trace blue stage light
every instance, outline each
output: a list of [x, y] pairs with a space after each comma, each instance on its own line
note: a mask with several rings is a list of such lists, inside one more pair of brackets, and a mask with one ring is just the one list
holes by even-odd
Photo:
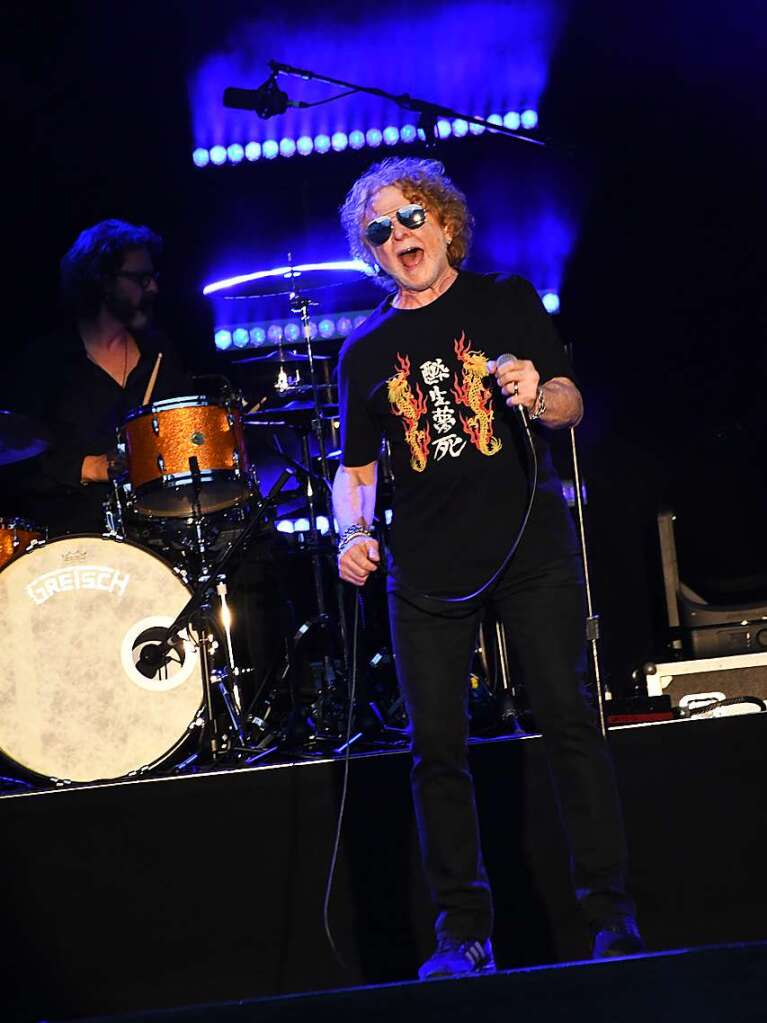
[[452, 126], [452, 131], [455, 137], [461, 138], [467, 135], [469, 128], [468, 122], [463, 119], [454, 119]]
[[250, 331], [250, 337], [251, 345], [256, 346], [263, 345], [266, 340], [266, 331], [261, 327], [252, 327]]
[[222, 329], [215, 332], [214, 338], [216, 347], [220, 350], [226, 350], [231, 347], [232, 341], [232, 336], [231, 331]]
[[310, 340], [315, 340], [318, 335], [318, 328], [316, 320], [310, 320], [309, 327], [309, 332]]
[[335, 324], [333, 320], [328, 318], [323, 318], [319, 323], [319, 332], [321, 337], [325, 339], [332, 338], [335, 334]]
[[529, 130], [535, 128], [538, 123], [538, 115], [536, 111], [531, 109], [527, 109], [521, 113], [521, 121], [522, 127]]
[[470, 133], [474, 135], [481, 135], [486, 130], [484, 126], [480, 124], [474, 123], [469, 123], [469, 129]]
[[267, 159], [271, 160], [278, 156], [279, 152], [279, 144], [274, 140], [268, 140], [262, 143], [262, 156]]
[[308, 532], [310, 528], [310, 522], [308, 518], [301, 517], [294, 520], [293, 524], [294, 528], [294, 532]]
[[267, 337], [270, 342], [275, 344], [281, 342], [283, 338], [283, 329], [280, 324], [272, 323], [267, 330]]
[[451, 136], [452, 132], [452, 127], [450, 122], [445, 119], [439, 119], [436, 123], [436, 128], [437, 136], [443, 140]]
[[404, 124], [400, 130], [400, 140], [405, 143], [410, 143], [414, 142], [417, 136], [417, 130], [415, 125], [411, 124]]
[[284, 326], [284, 334], [285, 340], [292, 342], [297, 341], [301, 333], [300, 328], [297, 323], [289, 322]]
[[296, 149], [300, 155], [305, 156], [309, 155], [313, 152], [314, 144], [312, 137], [306, 135], [299, 137], [296, 143]]
[[252, 140], [245, 147], [245, 156], [248, 161], [254, 162], [260, 159], [261, 155], [261, 144]]
[[354, 317], [353, 324], [355, 329], [366, 321], [367, 317], [366, 315], [358, 315]]
[[294, 531], [294, 526], [293, 521], [288, 519], [278, 520], [276, 523], [276, 527], [277, 531], [288, 534], [292, 534]]
[[339, 335], [344, 336], [348, 335], [353, 328], [352, 322], [351, 318], [344, 316], [338, 318], [336, 326]]
[[248, 346], [250, 339], [249, 331], [244, 328], [236, 328], [232, 333], [232, 340], [235, 346], [239, 348], [243, 348]]
[[322, 535], [326, 535], [329, 531], [330, 527], [329, 519], [325, 516], [319, 514], [316, 518], [316, 525], [318, 530]]
[[210, 157], [207, 148], [199, 147], [193, 151], [193, 161], [197, 167], [203, 168], [208, 165], [210, 161]]
[[503, 119], [501, 115], [496, 113], [492, 113], [487, 119], [488, 123], [500, 126], [504, 125], [503, 124]]
[[543, 304], [547, 311], [551, 314], [557, 313], [560, 308], [560, 302], [559, 295], [555, 292], [547, 292], [542, 297]]
[[363, 132], [355, 129], [349, 133], [348, 139], [350, 147], [354, 150], [358, 150], [364, 147], [365, 143], [365, 136]]
[[244, 158], [244, 147], [238, 143], [234, 143], [227, 147], [227, 154], [229, 161], [233, 164], [239, 164]]
[[331, 144], [334, 151], [340, 152], [346, 149], [349, 144], [349, 139], [346, 133], [341, 131], [336, 131], [331, 138]]
[[515, 111], [510, 111], [505, 114], [503, 121], [505, 127], [516, 132], [520, 127], [521, 121], [519, 113]]
[[314, 146], [316, 151], [323, 154], [328, 152], [331, 146], [331, 141], [329, 136], [325, 134], [318, 134], [314, 139]]
[[212, 163], [219, 166], [226, 162], [227, 155], [227, 151], [225, 147], [220, 145], [216, 145], [210, 149], [210, 158]]
[[400, 137], [400, 133], [398, 128], [394, 126], [387, 126], [383, 132], [383, 140], [386, 145], [392, 146], [397, 144]]
[[383, 138], [382, 133], [378, 128], [371, 128], [366, 133], [366, 137], [367, 145], [372, 148], [377, 148], [381, 143]]
[[280, 141], [279, 146], [280, 155], [287, 158], [292, 157], [296, 151], [296, 143], [294, 139], [286, 137]]

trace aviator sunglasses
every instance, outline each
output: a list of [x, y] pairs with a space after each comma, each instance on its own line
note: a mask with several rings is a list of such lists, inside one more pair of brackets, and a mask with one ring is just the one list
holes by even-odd
[[[365, 228], [365, 237], [372, 246], [379, 246], [383, 244], [390, 238], [393, 228], [392, 216], [388, 214], [376, 218], [370, 221]], [[418, 229], [425, 223], [427, 214], [426, 209], [418, 203], [411, 203], [396, 210], [396, 218], [403, 226], [409, 229]]]

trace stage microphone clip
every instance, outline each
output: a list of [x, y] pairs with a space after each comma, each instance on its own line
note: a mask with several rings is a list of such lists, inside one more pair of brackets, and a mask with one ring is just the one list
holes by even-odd
[[289, 106], [297, 105], [290, 101], [287, 95], [278, 85], [276, 79], [276, 73], [273, 73], [263, 84], [256, 89], [246, 89], [235, 87], [229, 87], [224, 90], [223, 99], [224, 106], [234, 109], [254, 110], [260, 118], [267, 119], [272, 116], [283, 114]]

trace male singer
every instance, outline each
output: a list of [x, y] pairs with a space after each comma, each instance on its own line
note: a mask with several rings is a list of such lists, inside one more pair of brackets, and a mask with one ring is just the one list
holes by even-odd
[[[384, 435], [391, 447], [395, 489], [388, 586], [390, 616], [398, 678], [409, 715], [413, 758], [412, 785], [424, 868], [436, 912], [436, 950], [418, 973], [422, 979], [493, 971], [493, 904], [479, 841], [473, 784], [467, 763], [467, 680], [482, 608], [490, 603], [507, 631], [526, 684], [534, 717], [541, 728], [571, 849], [575, 891], [592, 933], [595, 958], [643, 951], [626, 882], [626, 849], [619, 802], [609, 756], [586, 692], [585, 607], [581, 565], [574, 530], [550, 456], [546, 433], [578, 424], [583, 414], [582, 400], [560, 340], [533, 287], [520, 277], [470, 273], [460, 269], [469, 247], [472, 220], [465, 199], [437, 161], [393, 157], [371, 167], [352, 187], [340, 212], [353, 254], [377, 265], [389, 296], [345, 342], [339, 363], [342, 461], [334, 483], [334, 509], [341, 531], [338, 554], [340, 577], [359, 587], [379, 568], [379, 547], [372, 533], [379, 448]], [[499, 573], [528, 508], [530, 462], [522, 410], [533, 434], [539, 472], [531, 511], [516, 553]]]

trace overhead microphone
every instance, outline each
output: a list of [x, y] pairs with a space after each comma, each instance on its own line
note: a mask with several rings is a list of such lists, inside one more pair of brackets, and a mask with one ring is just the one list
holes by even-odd
[[223, 99], [224, 106], [233, 109], [253, 110], [260, 118], [267, 119], [272, 116], [283, 114], [288, 107], [303, 107], [303, 103], [289, 100], [288, 95], [277, 85], [276, 74], [272, 74], [263, 84], [256, 89], [247, 89], [235, 87], [228, 87], [224, 90]]

